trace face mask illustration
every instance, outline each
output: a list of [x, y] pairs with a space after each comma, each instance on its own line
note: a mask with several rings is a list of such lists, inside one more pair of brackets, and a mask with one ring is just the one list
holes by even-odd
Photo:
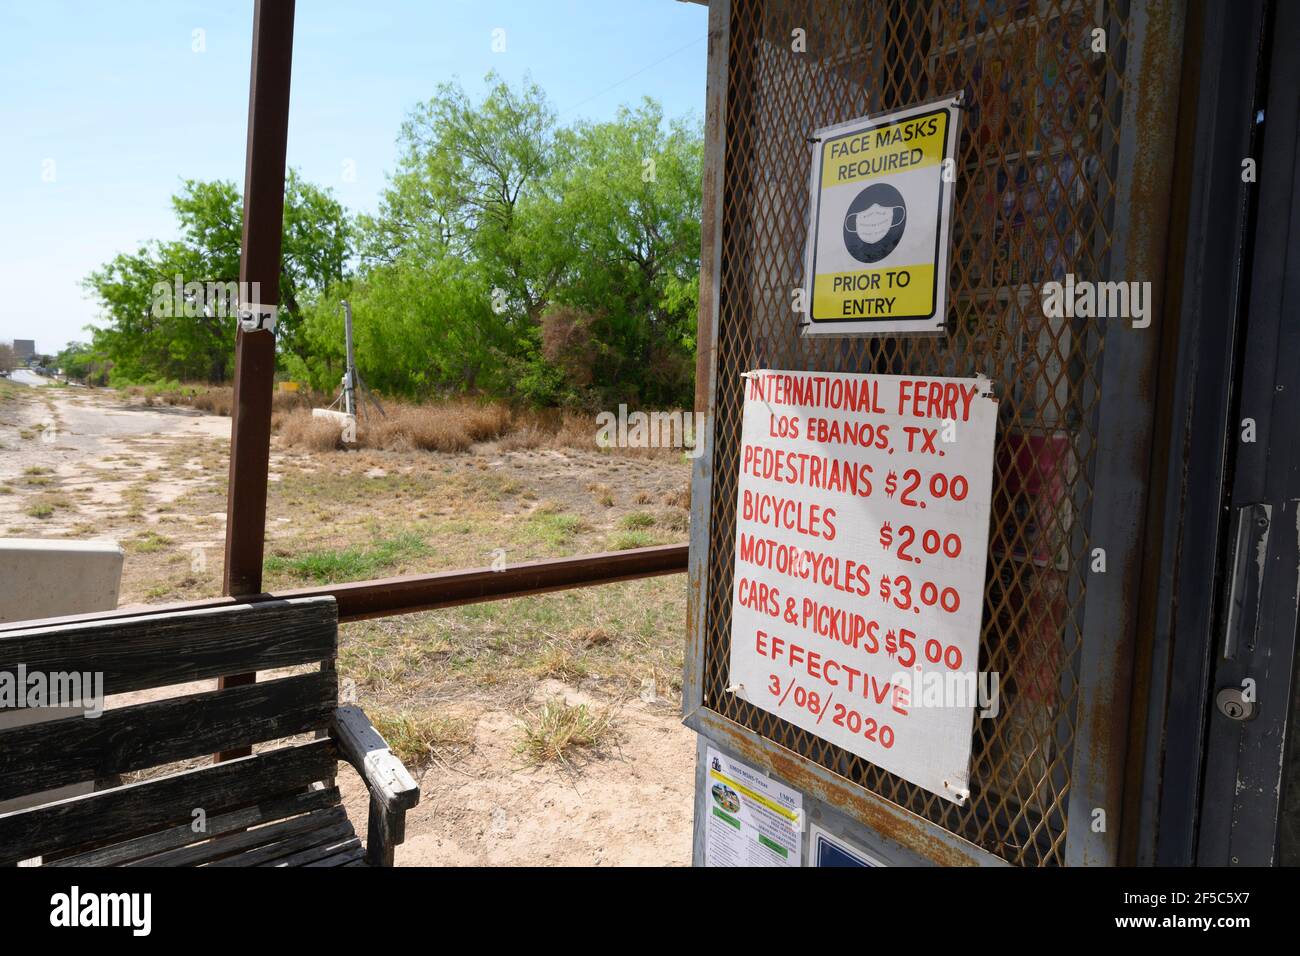
[[878, 204], [873, 204], [867, 208], [857, 213], [852, 213], [847, 216], [845, 222], [846, 228], [857, 235], [864, 242], [870, 244], [878, 243], [890, 230], [902, 224], [906, 218], [906, 208], [902, 206], [882, 206]]

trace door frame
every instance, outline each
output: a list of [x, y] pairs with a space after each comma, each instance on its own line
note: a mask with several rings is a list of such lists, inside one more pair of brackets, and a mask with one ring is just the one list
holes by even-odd
[[[1296, 509], [1300, 502], [1300, 446], [1290, 437], [1300, 431], [1300, 370], [1287, 362], [1300, 348], [1300, 324], [1285, 315], [1300, 302], [1300, 245], [1287, 240], [1300, 234], [1300, 128], [1293, 93], [1300, 85], [1300, 60], [1285, 53], [1300, 44], [1300, 7], [1253, 0], [1236, 6], [1195, 3], [1188, 61], [1197, 90], [1193, 134], [1182, 141], [1192, 154], [1187, 203], [1181, 304], [1177, 312], [1163, 532], [1153, 604], [1147, 707], [1136, 716], [1147, 728], [1141, 754], [1130, 770], [1142, 775], [1124, 844], [1132, 862], [1163, 865], [1267, 865], [1277, 860], [1287, 722], [1292, 703], [1300, 561]], [[1216, 706], [1216, 694], [1253, 678], [1258, 716], [1245, 722], [1226, 717]], [[1243, 161], [1256, 160], [1256, 182], [1243, 182]], [[1243, 440], [1245, 418], [1254, 421], [1254, 442]]]

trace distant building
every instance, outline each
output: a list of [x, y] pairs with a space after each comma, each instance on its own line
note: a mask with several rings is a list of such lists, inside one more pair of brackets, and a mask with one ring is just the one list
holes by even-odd
[[26, 364], [36, 355], [35, 340], [14, 339], [12, 345], [16, 361], [20, 364]]

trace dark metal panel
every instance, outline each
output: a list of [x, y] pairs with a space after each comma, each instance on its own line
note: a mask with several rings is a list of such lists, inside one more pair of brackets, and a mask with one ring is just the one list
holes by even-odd
[[1185, 70], [1191, 79], [1190, 129], [1180, 136], [1191, 157], [1190, 186], [1186, 204], [1178, 340], [1172, 364], [1173, 373], [1163, 537], [1149, 665], [1149, 693], [1140, 766], [1141, 786], [1132, 842], [1135, 861], [1141, 864], [1186, 865], [1193, 861], [1205, 731], [1216, 590], [1226, 517], [1228, 443], [1236, 428], [1234, 389], [1239, 349], [1244, 248], [1252, 188], [1240, 180], [1241, 159], [1252, 154], [1257, 81], [1265, 13], [1264, 0], [1234, 5], [1197, 3], [1191, 8], [1197, 26]]
[[[1159, 330], [1133, 330], [1121, 319], [1049, 321], [1037, 303], [1040, 283], [1074, 274], [1088, 280], [1161, 281], [1170, 201], [1168, 185], [1181, 66], [1182, 8], [1162, 1], [1094, 4], [1076, 0], [1027, 5], [736, 0], [728, 5], [727, 83], [722, 125], [722, 226], [709, 404], [711, 465], [696, 474], [709, 485], [706, 588], [692, 591], [699, 607], [686, 666], [703, 665], [703, 675], [687, 674], [689, 724], [707, 734], [744, 732], [758, 750], [795, 756], [796, 770], [819, 774], [852, 806], [888, 805], [923, 822], [918, 840], [937, 833], [1007, 861], [1037, 866], [1067, 863], [1067, 832], [1090, 827], [1098, 802], [1110, 810], [1111, 834], [1075, 836], [1075, 862], [1113, 862], [1116, 857], [1132, 643], [1136, 620]], [[981, 637], [980, 668], [1004, 676], [999, 716], [976, 722], [972, 764], [976, 798], [961, 809], [726, 694], [741, 372], [757, 367], [989, 377], [997, 384], [1000, 406], [992, 544]], [[807, 136], [821, 126], [965, 88], [973, 106], [960, 148], [948, 335], [807, 341], [798, 337], [789, 295], [802, 284], [802, 251], [807, 232]], [[1110, 582], [1090, 596], [1092, 547], [1108, 548]], [[1107, 53], [1090, 47], [1097, 24], [1106, 27]], [[1074, 792], [1083, 774], [1094, 789]]]
[[1300, 322], [1295, 321], [1300, 302], [1300, 217], [1300, 118], [1295, 93], [1300, 87], [1300, 4], [1278, 3], [1268, 30], [1270, 57], [1259, 168], [1257, 222], [1251, 238], [1246, 335], [1240, 391], [1240, 417], [1256, 422], [1255, 441], [1236, 440], [1231, 507], [1248, 518], [1242, 539], [1249, 549], [1243, 560], [1247, 574], [1239, 574], [1227, 595], [1220, 640], [1216, 640], [1213, 693], [1252, 686], [1255, 707], [1253, 719], [1236, 719], [1211, 701], [1203, 799], [1195, 860], [1202, 865], [1266, 865], [1276, 862], [1286, 754], [1287, 720], [1292, 704], [1300, 580], [1300, 444], [1294, 439], [1300, 428]]

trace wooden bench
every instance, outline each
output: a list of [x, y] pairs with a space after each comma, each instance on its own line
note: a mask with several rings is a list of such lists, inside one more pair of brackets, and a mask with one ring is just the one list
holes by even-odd
[[[45, 865], [392, 866], [395, 846], [403, 841], [405, 812], [419, 801], [419, 787], [357, 707], [337, 707], [337, 611], [333, 598], [287, 600], [38, 627], [0, 633], [0, 682], [33, 675], [101, 674], [104, 696], [208, 680], [225, 675], [294, 668], [287, 676], [269, 676], [257, 682], [108, 708], [98, 717], [74, 716], [0, 730], [0, 800], [85, 780], [113, 781], [107, 789], [0, 815], [0, 866], [42, 856]], [[355, 766], [370, 793], [367, 842], [363, 848], [344, 809], [334, 779], [340, 757]], [[278, 745], [216, 764], [205, 755], [274, 742]], [[153, 777], [139, 772], [162, 767]]]

